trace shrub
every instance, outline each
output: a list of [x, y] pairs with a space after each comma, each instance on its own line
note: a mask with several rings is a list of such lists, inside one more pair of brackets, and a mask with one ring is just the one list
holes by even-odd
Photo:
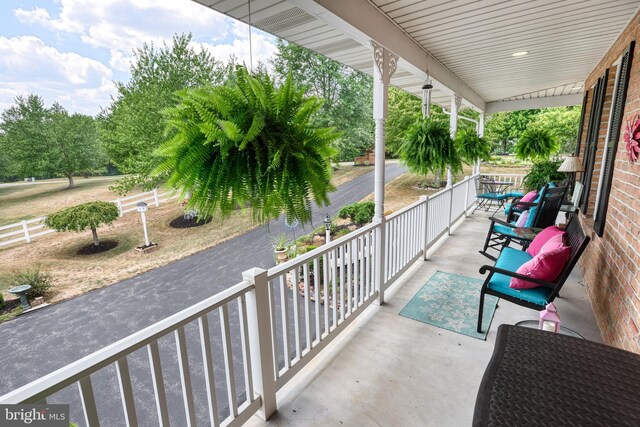
[[4, 302], [4, 297], [2, 293], [0, 291], [0, 309], [4, 308], [5, 303]]
[[90, 227], [93, 237], [93, 242], [95, 246], [100, 246], [97, 233], [97, 229], [100, 225], [105, 224], [109, 225], [118, 218], [119, 214], [117, 206], [113, 203], [97, 201], [87, 203], [63, 209], [48, 216], [45, 221], [46, 226], [54, 229], [58, 231], [68, 231], [81, 232]]
[[353, 223], [359, 226], [364, 225], [372, 221], [374, 214], [375, 210], [375, 206], [374, 202], [368, 201], [363, 202], [356, 202], [345, 206], [339, 211], [338, 216], [343, 219], [350, 218]]
[[524, 187], [528, 190], [538, 190], [546, 184], [550, 182], [558, 182], [564, 180], [567, 176], [565, 173], [557, 171], [561, 164], [561, 161], [557, 160], [546, 160], [544, 161], [540, 161], [533, 164], [530, 170], [524, 178], [523, 183]]
[[13, 274], [9, 279], [9, 285], [12, 287], [23, 285], [30, 285], [31, 288], [26, 295], [29, 300], [37, 297], [44, 296], [48, 293], [52, 285], [52, 276], [47, 272], [42, 272], [38, 266], [36, 268]]

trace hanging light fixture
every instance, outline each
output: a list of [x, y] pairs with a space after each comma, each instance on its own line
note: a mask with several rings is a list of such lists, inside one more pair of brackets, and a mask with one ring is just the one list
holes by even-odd
[[431, 90], [433, 89], [433, 85], [430, 78], [428, 66], [429, 56], [427, 52], [426, 64], [426, 68], [425, 72], [426, 74], [426, 78], [424, 83], [422, 87], [422, 109], [423, 117], [426, 118], [430, 117]]

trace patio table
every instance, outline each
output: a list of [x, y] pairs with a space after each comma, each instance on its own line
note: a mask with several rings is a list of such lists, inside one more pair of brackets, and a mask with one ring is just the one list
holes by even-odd
[[499, 204], [497, 210], [504, 206], [507, 196], [504, 191], [514, 183], [507, 181], [496, 181], [488, 179], [481, 179], [479, 182], [481, 186], [485, 187], [487, 191], [477, 196], [480, 200], [474, 211], [479, 208], [484, 207], [486, 212], [488, 211], [494, 200]]
[[528, 328], [502, 324], [498, 329], [494, 351], [480, 385], [476, 402], [473, 426], [542, 426], [549, 425], [640, 426], [640, 355], [579, 338]]

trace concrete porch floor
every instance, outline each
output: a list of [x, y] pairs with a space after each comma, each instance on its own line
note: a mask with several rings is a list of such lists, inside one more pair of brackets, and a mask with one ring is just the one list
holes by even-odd
[[[453, 235], [431, 250], [429, 261], [419, 260], [390, 288], [385, 305], [371, 307], [342, 334], [278, 393], [278, 413], [266, 423], [254, 416], [247, 425], [336, 426], [464, 426], [471, 424], [478, 386], [493, 350], [497, 327], [501, 324], [514, 324], [520, 321], [538, 319], [538, 312], [501, 300], [495, 313], [486, 342], [397, 315], [401, 309], [437, 270], [480, 278], [479, 266], [493, 263], [478, 252], [484, 241], [489, 223], [486, 213], [477, 212], [454, 228]], [[601, 337], [586, 292], [576, 268], [565, 285], [556, 304], [564, 326], [574, 330], [587, 339], [601, 342]]]

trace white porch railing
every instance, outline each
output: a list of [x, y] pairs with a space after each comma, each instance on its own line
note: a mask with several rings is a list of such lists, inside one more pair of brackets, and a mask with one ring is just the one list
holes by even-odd
[[[78, 402], [75, 421], [89, 426], [108, 425], [138, 426], [138, 416], [144, 415], [146, 423], [162, 425], [194, 425], [198, 422], [214, 425], [240, 425], [259, 410], [268, 417], [276, 410], [276, 393], [379, 296], [376, 266], [383, 262], [382, 292], [421, 256], [425, 257], [428, 249], [466, 214], [475, 201], [475, 181], [478, 176], [473, 176], [388, 216], [387, 221], [375, 222], [312, 251], [268, 270], [254, 269], [243, 273], [243, 282], [33, 382], [0, 397], [0, 404], [47, 402], [60, 403]], [[384, 236], [385, 246], [376, 245], [378, 236]], [[109, 381], [114, 384], [112, 393], [107, 393]], [[137, 383], [149, 385], [147, 390]], [[378, 233], [384, 225], [384, 235]]]

